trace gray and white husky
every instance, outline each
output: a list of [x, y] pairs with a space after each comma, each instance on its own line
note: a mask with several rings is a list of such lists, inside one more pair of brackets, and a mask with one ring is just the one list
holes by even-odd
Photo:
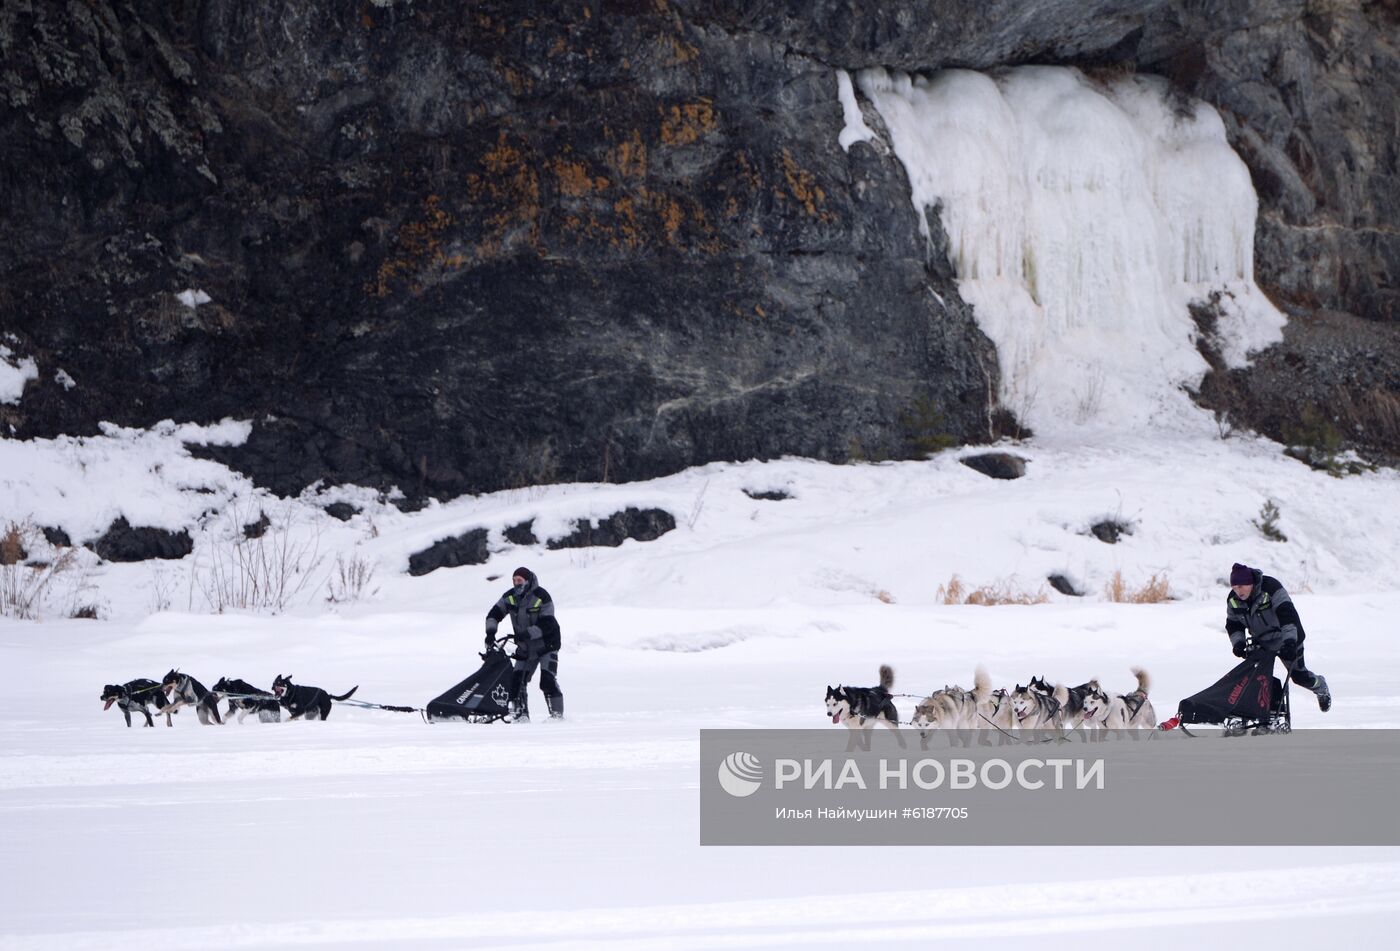
[[1015, 727], [1021, 729], [1060, 729], [1063, 724], [1063, 711], [1069, 699], [1068, 689], [1061, 684], [1057, 684], [1049, 696], [1032, 686], [1018, 685], [1009, 697]]
[[959, 729], [985, 726], [996, 712], [990, 678], [985, 669], [978, 667], [974, 675], [974, 688], [969, 691], [955, 685], [936, 691], [917, 705], [912, 723], [925, 737], [930, 729]]
[[1138, 684], [1136, 690], [1126, 695], [1112, 696], [1103, 691], [1097, 679], [1089, 681], [1089, 689], [1084, 698], [1084, 725], [1096, 729], [1151, 729], [1157, 727], [1155, 712], [1148, 697], [1150, 682], [1147, 672], [1141, 668], [1135, 667], [1130, 669], [1135, 676]]
[[841, 685], [827, 686], [825, 702], [827, 713], [833, 724], [843, 724], [849, 729], [855, 730], [860, 729], [869, 730], [879, 723], [897, 731], [899, 727], [898, 713], [890, 694], [894, 681], [894, 674], [890, 665], [881, 665], [879, 669], [879, 686], [867, 688], [849, 687]]

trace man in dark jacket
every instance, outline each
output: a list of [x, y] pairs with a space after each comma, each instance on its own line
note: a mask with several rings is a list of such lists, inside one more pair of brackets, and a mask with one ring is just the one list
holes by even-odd
[[1235, 656], [1242, 657], [1255, 650], [1263, 649], [1274, 653], [1291, 666], [1291, 680], [1314, 693], [1323, 712], [1330, 710], [1332, 698], [1325, 677], [1306, 669], [1303, 645], [1305, 633], [1292, 599], [1279, 581], [1257, 570], [1236, 562], [1230, 574], [1231, 593], [1227, 599], [1226, 628]]
[[513, 721], [529, 720], [527, 697], [529, 683], [537, 666], [541, 671], [541, 686], [551, 718], [563, 718], [563, 697], [557, 680], [558, 654], [561, 644], [561, 632], [554, 613], [554, 605], [548, 592], [538, 585], [536, 576], [528, 568], [520, 567], [513, 572], [513, 587], [504, 594], [487, 614], [485, 624], [487, 648], [494, 646], [499, 621], [510, 616], [515, 640], [514, 665], [509, 691], [509, 700]]

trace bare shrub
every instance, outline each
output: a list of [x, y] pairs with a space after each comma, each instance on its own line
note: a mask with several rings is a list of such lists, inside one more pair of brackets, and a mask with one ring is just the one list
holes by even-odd
[[1043, 584], [1035, 593], [1016, 588], [1010, 580], [1002, 580], [970, 590], [955, 574], [946, 585], [940, 585], [935, 597], [944, 604], [966, 604], [984, 606], [1013, 605], [1027, 605], [1048, 603], [1049, 596]]
[[710, 483], [710, 479], [706, 479], [694, 499], [687, 521], [688, 526], [693, 532], [704, 508], [705, 495]]
[[42, 534], [32, 521], [21, 522], [10, 521], [0, 533], [0, 614], [18, 619], [33, 619], [39, 616], [48, 600], [54, 595], [57, 580], [75, 566], [77, 558], [74, 548], [61, 549], [50, 562], [25, 563], [28, 553], [44, 543]]
[[151, 585], [149, 591], [149, 603], [150, 613], [158, 613], [168, 611], [172, 605], [176, 581], [161, 565], [154, 565], [151, 570]]
[[1121, 571], [1115, 571], [1105, 586], [1104, 592], [1107, 600], [1119, 603], [1160, 603], [1172, 600], [1168, 578], [1164, 575], [1152, 574], [1144, 584], [1135, 588], [1124, 580]]
[[247, 538], [242, 527], [249, 520], [239, 506], [232, 506], [224, 512], [222, 522], [206, 532], [206, 545], [196, 549], [195, 562], [191, 575], [191, 601], [196, 588], [211, 611], [244, 610], [279, 613], [306, 591], [314, 573], [324, 559], [319, 550], [320, 529], [313, 523], [303, 530], [294, 503], [288, 503], [272, 516], [267, 531], [255, 538]]
[[891, 593], [883, 589], [879, 589], [874, 592], [875, 598], [881, 602], [887, 604], [895, 603], [895, 599]]
[[374, 566], [360, 555], [354, 554], [348, 559], [337, 553], [335, 565], [327, 584], [328, 590], [328, 600], [332, 603], [348, 603], [357, 601], [366, 596], [376, 593], [377, 589], [373, 591], [368, 589], [372, 582], [375, 570]]

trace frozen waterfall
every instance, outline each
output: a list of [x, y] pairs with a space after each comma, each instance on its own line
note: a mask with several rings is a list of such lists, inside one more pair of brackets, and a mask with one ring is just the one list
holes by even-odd
[[951, 69], [924, 78], [874, 69], [860, 72], [857, 85], [881, 115], [910, 180], [913, 204], [927, 236], [927, 214], [938, 208], [962, 295], [999, 351], [1003, 402], [1040, 434], [1122, 429], [1199, 416], [1180, 389], [1198, 382], [1207, 367], [1194, 346], [1197, 331], [1186, 305], [1220, 291], [1225, 313], [1217, 329], [1228, 363], [1242, 366], [1249, 352], [1280, 339], [1284, 319], [1253, 282], [1253, 240], [1257, 201], [1247, 169], [1228, 144], [1222, 120], [1210, 105], [1171, 99], [1165, 80], [1141, 75], [1099, 83], [1068, 67], [1021, 67], [994, 75]]

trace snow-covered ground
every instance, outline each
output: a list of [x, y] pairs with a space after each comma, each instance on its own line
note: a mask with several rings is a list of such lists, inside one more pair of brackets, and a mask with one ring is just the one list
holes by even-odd
[[[873, 683], [878, 663], [894, 664], [898, 691], [914, 693], [969, 679], [978, 662], [1006, 685], [1040, 674], [1074, 684], [1095, 674], [1127, 690], [1132, 664], [1148, 667], [1159, 711], [1210, 682], [1232, 663], [1223, 632], [1223, 578], [1235, 559], [1264, 567], [1294, 589], [1308, 633], [1309, 662], [1329, 676], [1338, 702], [1325, 718], [1304, 693], [1296, 705], [1299, 726], [1400, 727], [1400, 657], [1392, 633], [1400, 602], [1400, 477], [1387, 471], [1338, 480], [1305, 468], [1262, 440], [1183, 435], [1082, 449], [1034, 442], [1012, 448], [1030, 461], [1024, 479], [996, 482], [959, 463], [960, 450], [924, 462], [833, 466], [804, 461], [713, 465], [643, 484], [519, 489], [404, 514], [355, 489], [294, 502], [293, 533], [374, 564], [373, 594], [358, 603], [328, 605], [320, 574], [281, 616], [184, 611], [190, 575], [219, 539], [223, 521], [202, 511], [271, 505], [227, 469], [188, 457], [179, 440], [210, 434], [166, 426], [161, 434], [121, 432], [79, 444], [6, 443], [8, 494], [41, 524], [64, 525], [81, 540], [118, 512], [143, 525], [138, 505], [195, 527], [195, 555], [159, 567], [177, 609], [150, 614], [158, 578], [152, 563], [95, 566], [83, 583], [107, 620], [0, 621], [6, 716], [0, 722], [0, 850], [6, 870], [0, 948], [73, 948], [139, 943], [244, 947], [573, 947], [922, 946], [936, 937], [1028, 937], [1053, 947], [1120, 938], [1153, 947], [1263, 940], [1294, 946], [1364, 938], [1400, 921], [1400, 858], [1393, 849], [703, 849], [698, 846], [698, 729], [709, 727], [817, 727], [827, 682]], [[97, 701], [102, 685], [182, 668], [209, 684], [226, 674], [266, 686], [277, 672], [374, 702], [420, 706], [475, 667], [485, 613], [517, 563], [533, 567], [556, 598], [566, 643], [560, 671], [569, 720], [513, 726], [426, 725], [415, 716], [339, 706], [329, 722], [202, 726], [186, 711], [171, 729], [128, 729]], [[604, 516], [630, 505], [667, 508], [679, 527], [654, 542], [561, 551], [507, 546], [499, 531], [531, 517], [540, 539], [564, 534], [576, 516]], [[937, 589], [952, 578], [1032, 592], [1055, 570], [1073, 576], [1088, 596], [996, 608], [941, 604]], [[438, 538], [486, 526], [498, 551], [488, 564], [406, 576], [407, 556]], [[1179, 601], [1144, 605], [1108, 603], [1101, 591], [1115, 570], [1133, 585], [1165, 575]], [[1267, 542], [1252, 523], [1266, 497], [1277, 502], [1288, 543]], [[1105, 515], [1133, 523], [1133, 534], [1110, 546], [1086, 534]], [[341, 524], [310, 503], [355, 496], [366, 511]], [[754, 500], [742, 490], [788, 492], [783, 501]]]

